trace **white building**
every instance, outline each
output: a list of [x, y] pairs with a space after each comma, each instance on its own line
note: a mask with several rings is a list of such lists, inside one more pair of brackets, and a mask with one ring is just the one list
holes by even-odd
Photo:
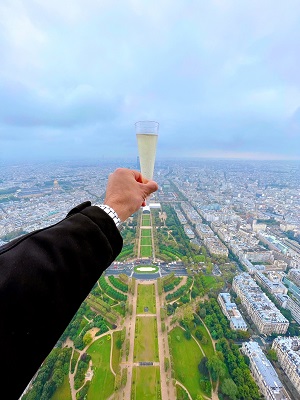
[[282, 284], [278, 275], [273, 272], [270, 272], [269, 275], [270, 279], [261, 272], [257, 271], [255, 273], [255, 278], [257, 282], [261, 284], [264, 288], [266, 288], [269, 293], [274, 294], [287, 294], [288, 290], [284, 284]]
[[250, 369], [253, 376], [265, 399], [268, 400], [286, 400], [290, 399], [283, 386], [275, 370], [270, 362], [266, 357], [257, 342], [252, 341], [250, 342], [244, 342], [242, 346], [242, 350], [244, 354], [248, 356], [250, 360]]
[[275, 350], [280, 364], [283, 369], [296, 389], [300, 397], [300, 337], [278, 337], [273, 341], [272, 348]]
[[247, 325], [239, 311], [236, 304], [233, 302], [231, 302], [230, 294], [228, 293], [220, 293], [218, 296], [218, 301], [224, 314], [228, 319], [230, 321], [230, 325], [231, 329], [236, 330], [240, 330], [247, 331]]
[[289, 326], [289, 322], [280, 312], [269, 298], [264, 294], [260, 288], [248, 273], [243, 273], [233, 278], [233, 290], [238, 294], [250, 317], [261, 334], [271, 335], [272, 333], [285, 334]]

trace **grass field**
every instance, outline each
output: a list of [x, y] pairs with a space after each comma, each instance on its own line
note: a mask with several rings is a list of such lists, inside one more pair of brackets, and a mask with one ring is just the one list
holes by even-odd
[[214, 355], [214, 350], [212, 342], [208, 333], [204, 325], [200, 325], [196, 327], [197, 328], [192, 330], [192, 333], [195, 337], [195, 330], [198, 329], [202, 334], [204, 338], [205, 336], [207, 340], [207, 344], [201, 344], [203, 343], [199, 341], [199, 343], [201, 346], [205, 354], [208, 358]]
[[87, 353], [92, 357], [93, 369], [94, 374], [91, 383], [87, 396], [87, 400], [105, 400], [110, 397], [114, 390], [114, 376], [110, 369], [110, 355], [111, 341], [107, 341], [107, 335], [100, 338], [96, 341], [88, 348]]
[[154, 314], [156, 313], [155, 292], [155, 288], [154, 284], [148, 285], [139, 284], [138, 286], [137, 295], [137, 314], [145, 313], [144, 312], [144, 307], [148, 307], [148, 313], [150, 314]]
[[198, 393], [202, 393], [199, 383], [201, 376], [199, 371], [198, 366], [203, 356], [200, 349], [194, 339], [188, 340], [184, 337], [184, 332], [181, 328], [177, 327], [170, 332], [171, 342], [171, 348], [173, 359], [173, 368], [175, 372], [175, 378], [185, 386], [191, 395], [193, 399], [196, 399]]
[[151, 257], [152, 255], [152, 246], [140, 246], [140, 256], [143, 257]]
[[113, 332], [113, 342], [112, 361], [112, 368], [116, 374], [119, 368], [120, 354], [120, 349], [117, 348], [116, 344], [117, 340], [121, 338], [121, 331], [117, 331]]
[[151, 236], [151, 229], [145, 228], [141, 230], [141, 236], [144, 237]]
[[61, 399], [68, 400], [72, 400], [70, 387], [68, 375], [66, 375], [64, 379], [63, 384], [56, 390], [54, 394], [51, 398], [51, 400], [63, 400]]
[[211, 287], [213, 288], [216, 283], [216, 278], [212, 276], [203, 276], [203, 279], [205, 287]]
[[152, 245], [152, 240], [151, 236], [147, 237], [142, 237], [141, 240], [141, 245]]
[[142, 222], [142, 226], [149, 226], [151, 225], [150, 220], [150, 216], [143, 216]]
[[132, 384], [134, 396], [133, 395], [132, 399], [137, 400], [159, 400], [161, 399], [160, 376], [159, 367], [148, 366], [146, 367], [133, 367], [133, 375]]
[[134, 268], [134, 272], [141, 274], [144, 273], [148, 274], [151, 273], [157, 273], [159, 271], [159, 267], [158, 267], [154, 265], [142, 265], [140, 266], [135, 266]]
[[156, 317], [137, 317], [136, 320], [135, 334], [134, 349], [134, 362], [147, 361], [158, 361], [158, 345], [157, 334]]
[[125, 315], [125, 311], [124, 307], [122, 307], [118, 304], [112, 307], [112, 309], [116, 311], [122, 316], [124, 317]]

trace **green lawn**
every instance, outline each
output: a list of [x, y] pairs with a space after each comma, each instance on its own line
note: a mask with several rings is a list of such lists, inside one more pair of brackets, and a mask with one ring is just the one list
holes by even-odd
[[[206, 357], [210, 358], [213, 354], [214, 356], [214, 350], [212, 342], [208, 333], [204, 325], [201, 324], [194, 329], [193, 328], [192, 333], [195, 337], [195, 330], [198, 329], [202, 334], [204, 338], [205, 336], [207, 340], [207, 344], [203, 344], [200, 340], [199, 342], [206, 356]], [[197, 337], [196, 340], [198, 340]]]
[[149, 235], [149, 237], [142, 237], [141, 240], [141, 245], [152, 245], [152, 239]]
[[131, 399], [138, 400], [161, 400], [160, 375], [159, 367], [147, 366], [143, 367], [134, 367], [133, 370], [132, 386], [134, 395]]
[[135, 332], [134, 351], [134, 362], [147, 361], [158, 361], [158, 349], [157, 332], [156, 317], [137, 317], [136, 320]]
[[[146, 274], [157, 273], [159, 271], [159, 267], [158, 267], [154, 265], [142, 265], [138, 266], [135, 266], [134, 268], [134, 272], [141, 274], [146, 273]], [[151, 268], [151, 270], [145, 270], [145, 268]]]
[[150, 216], [147, 216], [147, 219], [146, 216], [143, 216], [142, 222], [142, 226], [149, 226], [151, 225], [150, 220]]
[[175, 378], [185, 386], [191, 395], [194, 400], [196, 399], [198, 393], [202, 393], [201, 389], [199, 384], [201, 376], [199, 371], [198, 366], [203, 356], [200, 349], [194, 339], [188, 340], [184, 337], [184, 332], [181, 328], [177, 327], [170, 332], [171, 342], [171, 348], [173, 359], [173, 368], [175, 372]]
[[87, 396], [87, 400], [105, 400], [113, 394], [114, 388], [114, 383], [115, 379], [110, 369], [110, 358], [111, 340], [107, 340], [107, 335], [100, 338], [96, 341], [88, 348], [87, 352], [92, 358], [93, 370], [94, 374], [88, 392]]
[[151, 229], [147, 228], [143, 228], [141, 231], [141, 235], [142, 237], [151, 236]]
[[152, 246], [140, 246], [140, 256], [143, 257], [151, 257], [152, 255]]
[[124, 307], [122, 307], [118, 304], [112, 307], [112, 309], [116, 311], [122, 316], [124, 317], [125, 315], [125, 311]]
[[113, 342], [112, 361], [112, 367], [115, 373], [118, 371], [120, 362], [120, 349], [117, 348], [116, 345], [117, 340], [121, 338], [121, 331], [117, 331], [113, 332]]
[[72, 400], [70, 387], [68, 375], [66, 375], [64, 379], [63, 384], [56, 390], [54, 394], [51, 398], [51, 400]]
[[151, 314], [155, 314], [156, 312], [155, 292], [155, 288], [154, 284], [147, 285], [139, 284], [138, 283], [137, 300], [137, 314], [140, 314], [145, 312], [143, 307], [148, 307], [148, 313]]
[[203, 280], [206, 287], [211, 287], [213, 288], [216, 283], [216, 278], [212, 276], [203, 276]]

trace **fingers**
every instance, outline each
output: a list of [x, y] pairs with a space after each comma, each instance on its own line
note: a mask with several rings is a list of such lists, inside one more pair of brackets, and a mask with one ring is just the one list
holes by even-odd
[[158, 190], [158, 184], [154, 181], [148, 181], [144, 186], [148, 193], [148, 195], [149, 195], [154, 192]]

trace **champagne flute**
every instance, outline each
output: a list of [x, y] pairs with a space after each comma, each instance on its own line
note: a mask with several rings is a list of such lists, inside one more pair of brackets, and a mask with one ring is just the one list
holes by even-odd
[[136, 135], [137, 139], [139, 156], [141, 173], [143, 177], [151, 181], [153, 178], [154, 167], [156, 154], [156, 148], [158, 136], [159, 123], [154, 121], [140, 121], [135, 123]]

